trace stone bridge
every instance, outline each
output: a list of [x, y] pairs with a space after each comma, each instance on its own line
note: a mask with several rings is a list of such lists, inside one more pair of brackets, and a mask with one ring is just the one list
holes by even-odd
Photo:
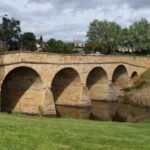
[[91, 102], [94, 101], [112, 102], [117, 101], [117, 97], [120, 92], [120, 89], [130, 86], [132, 83], [134, 78], [150, 68], [150, 58], [146, 57], [118, 56], [101, 56], [79, 55], [64, 55], [43, 53], [21, 52], [13, 52], [0, 55], [0, 74], [1, 96], [1, 108], [0, 106], [2, 112], [12, 112], [12, 111], [30, 114], [57, 115], [58, 111], [56, 111], [56, 106], [80, 107], [91, 107]]

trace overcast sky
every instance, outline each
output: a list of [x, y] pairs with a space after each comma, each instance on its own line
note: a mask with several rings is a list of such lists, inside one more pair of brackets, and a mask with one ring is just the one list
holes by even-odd
[[22, 31], [25, 32], [27, 31], [35, 33], [38, 38], [41, 34], [45, 40], [51, 38], [55, 38], [60, 39], [65, 41], [80, 40], [86, 40], [86, 33], [88, 29], [89, 24], [93, 19], [97, 19], [102, 20], [106, 19], [110, 21], [115, 21], [124, 27], [128, 26], [135, 21], [141, 18], [146, 18], [150, 21], [150, 0], [0, 0], [0, 15], [8, 14], [10, 16], [20, 20], [21, 22]]

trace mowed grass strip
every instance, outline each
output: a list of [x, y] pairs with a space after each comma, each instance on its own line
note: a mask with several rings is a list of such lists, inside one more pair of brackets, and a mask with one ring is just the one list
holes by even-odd
[[78, 120], [63, 118], [58, 118], [60, 119], [53, 118], [33, 117], [21, 115], [16, 115], [0, 114], [0, 150], [150, 150], [150, 122], [130, 124], [130, 123], [103, 122], [98, 121], [82, 120]]

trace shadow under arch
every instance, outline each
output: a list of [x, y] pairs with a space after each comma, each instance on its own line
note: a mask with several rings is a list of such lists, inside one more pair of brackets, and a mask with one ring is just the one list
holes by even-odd
[[87, 86], [89, 90], [92, 105], [91, 109], [91, 113], [90, 115], [91, 119], [98, 120], [111, 120], [114, 113], [115, 107], [115, 103], [111, 102], [111, 86], [110, 88], [109, 83], [108, 76], [105, 70], [101, 67], [95, 67], [95, 68], [91, 70], [87, 78]]
[[89, 118], [90, 112], [90, 108], [81, 106], [82, 102], [83, 102], [82, 99], [83, 86], [82, 86], [80, 77], [77, 71], [73, 68], [64, 68], [57, 72], [52, 82], [52, 91], [55, 103], [57, 114], [57, 116], [61, 117], [61, 116], [77, 118]]
[[137, 77], [138, 77], [138, 73], [135, 71], [134, 71], [131, 76], [131, 79], [133, 79]]
[[130, 81], [131, 85], [134, 85], [135, 81], [137, 80], [139, 76], [137, 72], [135, 71], [134, 71], [131, 76]]
[[107, 92], [108, 78], [106, 72], [103, 68], [99, 67], [94, 67], [96, 68], [92, 69], [88, 75], [87, 80], [87, 87], [88, 87], [91, 99], [91, 100], [95, 100], [106, 99]]
[[11, 113], [12, 111], [16, 111], [16, 112], [32, 114], [38, 113], [38, 106], [41, 104], [42, 96], [43, 83], [41, 78], [39, 74], [33, 69], [29, 67], [21, 66], [22, 67], [18, 67], [10, 71], [6, 76], [2, 84], [1, 93], [1, 111]]
[[124, 65], [120, 65], [118, 66], [117, 66], [113, 73], [112, 79], [112, 83], [116, 86], [122, 88], [126, 87], [127, 85], [128, 83], [129, 85], [129, 79], [127, 70], [125, 66]]
[[106, 71], [101, 67], [96, 67], [90, 71], [87, 77], [87, 81], [86, 79], [88, 88], [92, 88], [90, 87], [98, 82], [103, 83], [101, 84], [106, 84], [108, 81], [108, 79]]
[[79, 91], [78, 90], [81, 86], [81, 82], [79, 74], [75, 69], [70, 67], [71, 68], [64, 68], [58, 71], [54, 77], [52, 83], [52, 91], [54, 98], [54, 100], [56, 104], [65, 105], [70, 104], [75, 102], [76, 103], [78, 102], [80, 95]]

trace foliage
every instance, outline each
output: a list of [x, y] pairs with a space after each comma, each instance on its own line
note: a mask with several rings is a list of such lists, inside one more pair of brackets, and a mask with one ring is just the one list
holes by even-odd
[[148, 70], [142, 74], [141, 77], [143, 79], [147, 81], [148, 82], [150, 82], [150, 70]]
[[138, 76], [136, 77], [135, 77], [133, 81], [131, 82], [133, 82], [131, 86], [131, 87], [124, 88], [123, 91], [128, 92], [130, 92], [141, 89], [146, 82], [145, 80]]
[[[104, 21], [94, 20], [90, 23], [88, 32], [87, 33], [87, 38], [88, 38], [86, 46], [86, 52], [88, 53], [92, 51], [93, 52], [99, 51], [104, 54], [118, 53], [118, 52], [122, 53], [138, 54], [142, 54], [149, 55], [150, 53], [150, 24], [147, 19], [142, 19], [136, 22], [135, 22], [127, 28], [121, 28], [116, 22], [112, 22], [105, 20]], [[73, 44], [71, 43], [66, 43], [60, 40], [52, 39], [48, 40], [46, 44], [43, 41], [43, 37], [41, 36], [39, 40], [36, 40], [34, 33], [28, 32], [21, 35], [21, 32], [20, 21], [13, 18], [10, 18], [6, 15], [2, 17], [2, 22], [0, 25], [0, 41], [4, 42], [5, 48], [1, 48], [0, 52], [9, 50], [9, 51], [13, 50], [17, 50], [21, 49], [26, 50], [30, 50], [32, 51], [36, 49], [36, 43], [40, 44], [43, 50], [44, 47], [44, 51], [48, 52], [61, 53], [73, 53]]]
[[133, 83], [133, 88], [137, 88], [142, 87], [142, 86], [145, 82], [145, 80], [140, 77], [135, 77]]
[[141, 75], [142, 76], [136, 78], [132, 87], [129, 88], [124, 90], [126, 92], [125, 94], [126, 100], [127, 98], [129, 102], [135, 105], [136, 105], [144, 107], [150, 107], [150, 100], [149, 102], [150, 96], [150, 72], [149, 70], [145, 72]]
[[20, 21], [13, 18], [11, 18], [11, 19], [6, 16], [5, 15], [2, 19], [2, 22], [0, 30], [0, 40], [6, 43], [7, 46], [9, 51], [14, 50], [18, 50], [19, 48], [19, 42], [21, 30], [20, 25]]
[[7, 52], [7, 48], [3, 47], [5, 48], [0, 48], [0, 53]]
[[93, 51], [96, 52], [98, 51], [104, 53], [105, 54], [106, 53], [107, 54], [108, 45], [106, 41], [97, 42], [95, 41], [91, 41], [87, 43], [85, 49], [86, 49], [86, 53], [93, 52]]
[[124, 47], [131, 48], [129, 47], [133, 47], [134, 38], [129, 29], [128, 28], [124, 28], [121, 30], [120, 37], [120, 45]]
[[44, 43], [43, 38], [41, 35], [39, 39], [36, 39], [36, 42], [41, 45]]
[[[118, 24], [114, 22], [102, 21], [95, 20], [92, 22], [91, 23], [89, 27], [89, 31], [87, 32], [88, 42], [89, 43], [88, 45], [91, 45], [91, 42], [95, 44], [95, 46], [91, 46], [90, 48], [96, 47], [97, 50], [102, 52], [106, 54], [109, 54], [115, 52], [120, 52], [120, 49], [125, 49], [127, 52], [139, 54], [150, 54], [150, 24], [146, 19], [142, 19], [134, 23], [128, 28], [121, 28]], [[103, 47], [100, 45], [103, 45], [103, 43], [108, 46]], [[88, 52], [89, 50], [89, 46], [87, 48]]]
[[36, 38], [34, 34], [30, 32], [27, 32], [21, 35], [21, 45], [23, 50], [28, 50], [32, 51], [36, 50]]
[[110, 54], [111, 52], [119, 50], [118, 49], [118, 43], [120, 36], [119, 37], [120, 33], [121, 27], [116, 23], [115, 22], [103, 21], [94, 20], [94, 21], [90, 23], [89, 29], [87, 33], [88, 41], [89, 42], [93, 42], [97, 43], [101, 45], [104, 45], [101, 43], [105, 43], [105, 45], [108, 45], [103, 47], [105, 52], [104, 53]]
[[134, 49], [137, 51], [135, 52], [148, 52], [150, 49], [150, 26], [149, 22], [145, 19], [141, 19], [140, 21], [136, 22], [132, 25], [130, 26], [129, 30], [132, 35], [132, 39], [134, 40], [131, 41]]
[[63, 41], [54, 39], [49, 39], [51, 40], [48, 40], [46, 44], [46, 48], [43, 50], [47, 52], [62, 53], [72, 53], [73, 51], [73, 44], [71, 43], [64, 43]]

